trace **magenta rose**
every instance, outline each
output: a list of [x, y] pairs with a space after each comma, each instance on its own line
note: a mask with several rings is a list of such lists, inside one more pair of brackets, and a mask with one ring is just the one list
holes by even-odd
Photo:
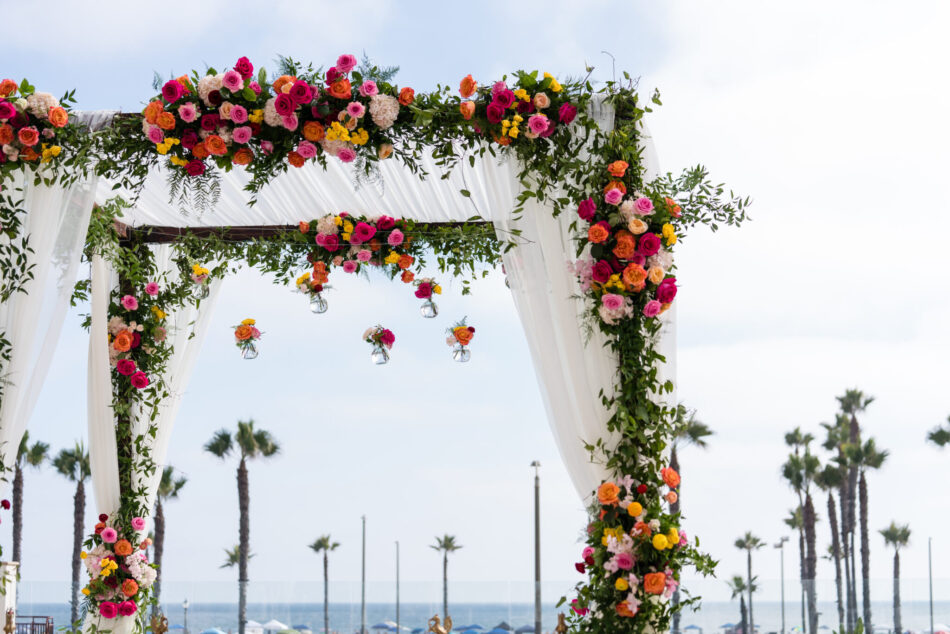
[[395, 226], [395, 220], [391, 217], [383, 215], [377, 220], [376, 225], [377, 229], [381, 231], [387, 231], [393, 229]]
[[549, 124], [546, 130], [540, 134], [540, 137], [545, 138], [550, 137], [554, 133], [556, 126], [555, 122], [549, 119]]
[[206, 131], [214, 131], [220, 124], [220, 115], [212, 113], [203, 115], [200, 122], [201, 128]]
[[185, 166], [186, 172], [191, 176], [197, 176], [202, 175], [205, 171], [206, 167], [202, 160], [193, 159]]
[[354, 231], [354, 235], [358, 238], [361, 243], [368, 241], [376, 234], [377, 229], [364, 222], [358, 222], [355, 227]]
[[131, 348], [138, 348], [141, 343], [141, 335], [137, 332], [133, 332], [132, 337]]
[[676, 279], [675, 277], [668, 277], [661, 282], [657, 289], [656, 296], [658, 301], [664, 304], [672, 302], [677, 294]]
[[646, 304], [643, 309], [644, 316], [651, 318], [657, 316], [660, 312], [662, 308], [661, 302], [654, 300], [649, 300]]
[[655, 255], [659, 250], [661, 246], [661, 241], [659, 236], [652, 232], [648, 232], [641, 236], [638, 245], [638, 252], [647, 257]]
[[138, 389], [143, 389], [149, 385], [149, 380], [146, 374], [142, 371], [138, 371], [131, 375], [130, 380], [132, 386]]
[[134, 361], [127, 359], [121, 359], [117, 361], [116, 369], [121, 375], [128, 376], [132, 375], [136, 370], [136, 365]]
[[615, 561], [618, 567], [623, 570], [630, 570], [633, 566], [633, 559], [630, 553], [623, 552], [616, 554]]
[[393, 333], [388, 329], [384, 329], [381, 333], [379, 337], [380, 342], [388, 348], [391, 348], [395, 341], [395, 337]]
[[297, 104], [306, 104], [313, 100], [313, 93], [308, 83], [302, 80], [297, 80], [291, 87], [289, 94]]
[[274, 105], [277, 113], [283, 117], [293, 114], [296, 104], [293, 98], [288, 94], [281, 93], [276, 98]]
[[0, 102], [0, 119], [8, 119], [12, 118], [16, 115], [16, 111], [15, 106], [11, 103], [4, 100]]
[[332, 252], [339, 250], [340, 246], [339, 238], [336, 234], [332, 234], [324, 237], [322, 246], [329, 251]]
[[240, 57], [237, 61], [233, 69], [244, 79], [249, 79], [252, 75], [254, 69], [253, 65], [247, 57]]
[[588, 198], [588, 199], [581, 201], [578, 207], [578, 213], [579, 217], [586, 221], [590, 222], [594, 219], [596, 211], [596, 205], [592, 198]]
[[415, 292], [415, 297], [422, 299], [429, 299], [432, 295], [432, 285], [427, 282], [421, 282], [418, 286]]
[[504, 108], [497, 103], [492, 103], [488, 105], [486, 113], [488, 121], [494, 124], [500, 123], [504, 116]]
[[105, 601], [100, 604], [99, 609], [100, 616], [107, 619], [113, 619], [117, 617], [118, 611], [118, 606], [115, 602]]
[[124, 601], [118, 605], [118, 614], [125, 617], [134, 615], [137, 610], [137, 606], [135, 602], [130, 600], [126, 600], [128, 601]]
[[327, 84], [331, 84], [343, 77], [346, 74], [340, 70], [336, 67], [330, 67], [327, 72]]
[[608, 262], [604, 260], [601, 260], [592, 266], [592, 278], [594, 281], [602, 284], [607, 282], [613, 273], [613, 269]]
[[344, 74], [350, 72], [357, 64], [357, 60], [354, 55], [348, 54], [339, 55], [336, 65], [337, 69]]
[[348, 260], [343, 263], [343, 269], [345, 273], [354, 273], [357, 271], [358, 265], [356, 261]]
[[565, 124], [569, 124], [576, 118], [577, 112], [577, 108], [569, 103], [565, 103], [559, 108], [558, 115], [560, 121]]
[[192, 129], [186, 129], [183, 133], [181, 139], [181, 144], [183, 148], [190, 150], [196, 146], [198, 142], [198, 137], [196, 132]]
[[510, 107], [514, 102], [515, 97], [513, 92], [509, 89], [505, 89], [494, 94], [493, 102], [506, 109]]
[[169, 80], [162, 86], [162, 95], [165, 101], [171, 104], [178, 100], [184, 93], [184, 87], [176, 80]]

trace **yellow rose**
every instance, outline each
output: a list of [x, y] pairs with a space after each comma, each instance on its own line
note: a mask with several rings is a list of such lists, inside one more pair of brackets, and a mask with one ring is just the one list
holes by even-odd
[[667, 539], [669, 543], [669, 547], [671, 548], [675, 545], [679, 543], [680, 539], [679, 534], [676, 528], [671, 528], [667, 534]]
[[641, 504], [637, 502], [633, 502], [628, 506], [627, 511], [630, 516], [636, 517], [642, 514], [643, 508]]
[[90, 592], [89, 588], [87, 587], [86, 587], [81, 590], [81, 591], [83, 595], [88, 596], [89, 596]]
[[55, 145], [51, 147], [50, 146], [49, 150], [54, 157], [58, 156], [61, 152], [62, 148], [57, 145]]
[[677, 241], [677, 237], [675, 233], [675, 229], [671, 223], [665, 223], [662, 228], [662, 235], [666, 240], [668, 246], [675, 244]]
[[440, 294], [442, 293], [442, 289], [440, 285], [437, 284], [433, 286], [432, 291], [436, 294]]
[[166, 319], [167, 315], [163, 310], [157, 307], [153, 306], [151, 309], [156, 318], [160, 321]]
[[629, 583], [625, 578], [621, 577], [615, 581], [615, 588], [619, 591], [624, 592], [629, 589]]
[[514, 96], [519, 100], [524, 101], [528, 101], [528, 92], [524, 89], [518, 89], [514, 91]]
[[668, 539], [665, 535], [661, 534], [655, 534], [652, 540], [652, 543], [655, 549], [660, 551], [664, 550], [669, 547]]
[[87, 554], [84, 550], [80, 554], [80, 559], [86, 559], [88, 555]]
[[334, 222], [336, 226], [342, 226], [343, 222], [342, 217], [340, 216], [335, 216], [334, 218]]
[[341, 234], [342, 239], [345, 241], [349, 242], [351, 238], [352, 234], [347, 232], [345, 232]]
[[352, 233], [354, 229], [354, 226], [352, 222], [348, 221], [344, 221], [343, 226], [343, 231], [346, 233]]
[[251, 318], [249, 318], [244, 320], [240, 323], [243, 325], [252, 326], [256, 324], [256, 320]]
[[384, 260], [385, 263], [390, 265], [398, 263], [400, 256], [397, 252], [391, 252]]

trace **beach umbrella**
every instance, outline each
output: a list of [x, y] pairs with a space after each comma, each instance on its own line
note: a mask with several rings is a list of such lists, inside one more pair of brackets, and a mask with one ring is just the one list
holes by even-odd
[[504, 621], [501, 622], [492, 629], [497, 630], [507, 631], [509, 632], [513, 630], [513, 628], [508, 624]]
[[525, 625], [513, 630], [517, 634], [526, 634], [535, 631], [535, 625]]
[[283, 631], [289, 629], [286, 625], [280, 622], [275, 619], [271, 619], [271, 620], [263, 624], [261, 627], [266, 630]]
[[415, 628], [411, 630], [411, 634], [420, 634], [424, 632], [424, 628]]
[[375, 630], [389, 630], [390, 626], [389, 623], [385, 622], [381, 622], [371, 626], [370, 629]]
[[252, 620], [247, 620], [249, 621], [245, 621], [245, 627], [248, 628], [261, 628], [262, 624], [256, 621]]
[[201, 632], [201, 634], [226, 634], [221, 629], [217, 628], [211, 628]]
[[308, 625], [302, 624], [292, 625], [292, 629], [296, 630], [300, 632], [306, 631], [310, 631], [310, 627]]
[[702, 629], [700, 626], [693, 624], [689, 625], [688, 625], [683, 628], [685, 630], [697, 630], [701, 631]]
[[726, 623], [721, 625], [720, 624], [720, 629], [726, 629], [735, 627], [735, 623]]

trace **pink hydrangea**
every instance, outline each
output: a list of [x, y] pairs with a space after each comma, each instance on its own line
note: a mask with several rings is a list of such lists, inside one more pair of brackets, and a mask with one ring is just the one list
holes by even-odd
[[134, 296], [130, 295], [126, 295], [121, 298], [121, 303], [123, 307], [127, 310], [136, 310], [138, 307], [138, 301]]

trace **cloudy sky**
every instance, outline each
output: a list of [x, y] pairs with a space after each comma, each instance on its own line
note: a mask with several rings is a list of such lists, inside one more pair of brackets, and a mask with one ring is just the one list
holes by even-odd
[[[400, 65], [399, 83], [424, 91], [471, 73], [483, 83], [520, 67], [578, 76], [589, 63], [600, 80], [624, 69], [639, 77], [643, 93], [660, 87], [665, 105], [648, 118], [665, 171], [702, 163], [738, 192], [754, 197], [753, 221], [739, 231], [695, 232], [678, 249], [679, 394], [716, 432], [707, 451], [683, 451], [685, 524], [721, 562], [721, 577], [742, 571], [744, 559], [731, 543], [745, 529], [776, 542], [794, 497], [779, 478], [783, 433], [796, 426], [815, 432], [835, 415], [835, 396], [855, 385], [878, 398], [860, 422], [891, 454], [881, 472], [869, 475], [875, 596], [889, 597], [890, 556], [876, 532], [894, 519], [912, 525], [912, 544], [902, 559], [906, 598], [925, 599], [927, 537], [933, 535], [936, 576], [948, 577], [950, 504], [942, 476], [949, 456], [924, 443], [925, 432], [950, 415], [947, 393], [950, 307], [946, 176], [950, 102], [946, 77], [948, 5], [936, 2], [557, 2], [485, 0], [474, 11], [439, 2], [252, 2], [215, 0], [161, 5], [104, 0], [92, 12], [51, 0], [44, 4], [43, 37], [20, 27], [5, 35], [3, 74], [56, 93], [76, 87], [80, 108], [138, 109], [151, 94], [151, 76], [230, 63], [243, 54], [266, 66], [278, 53], [327, 65], [341, 53], [366, 51], [378, 63]], [[543, 463], [543, 569], [551, 598], [571, 583], [583, 513], [551, 438], [515, 309], [499, 275], [477, 285], [471, 298], [450, 287], [441, 302], [445, 320], [425, 324], [402, 287], [359, 280], [336, 281], [327, 315], [310, 316], [305, 299], [247, 272], [226, 283], [214, 322], [179, 417], [168, 460], [190, 478], [181, 500], [169, 505], [166, 578], [174, 582], [171, 600], [227, 586], [235, 572], [217, 568], [238, 534], [233, 462], [221, 463], [200, 449], [214, 430], [250, 416], [284, 443], [280, 457], [251, 466], [253, 579], [269, 581], [268, 595], [287, 596], [322, 574], [305, 544], [327, 531], [343, 544], [330, 565], [343, 601], [357, 598], [349, 581], [358, 580], [360, 515], [368, 516], [368, 575], [380, 600], [389, 596], [394, 540], [402, 542], [403, 576], [423, 598], [435, 593], [441, 561], [428, 547], [436, 534], [453, 533], [465, 547], [450, 564], [459, 598], [528, 599], [532, 569], [531, 460]], [[58, 597], [69, 574], [72, 489], [47, 470], [28, 474], [24, 578]], [[71, 314], [30, 432], [60, 449], [85, 434], [85, 335]], [[399, 336], [392, 365], [373, 368], [356, 331], [381, 320]], [[478, 329], [470, 365], [454, 364], [440, 339], [442, 327], [465, 314]], [[260, 359], [243, 363], [231, 343], [228, 326], [247, 316], [257, 317], [266, 332]], [[0, 10], [10, 24], [35, 20], [35, 5], [0, 1]], [[760, 555], [762, 579], [778, 579], [777, 556], [771, 549]], [[724, 584], [718, 581], [700, 585], [712, 598], [724, 598]], [[827, 562], [819, 563], [819, 576], [834, 576]], [[3, 522], [0, 541], [9, 544], [9, 523]], [[936, 585], [947, 597], [950, 579]]]

